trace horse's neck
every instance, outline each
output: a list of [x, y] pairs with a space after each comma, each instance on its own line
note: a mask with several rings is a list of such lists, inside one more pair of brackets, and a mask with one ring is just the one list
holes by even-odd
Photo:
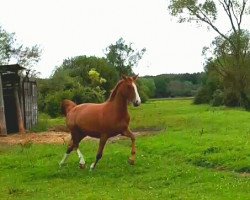
[[127, 99], [124, 98], [118, 94], [117, 94], [114, 99], [113, 104], [114, 102], [114, 107], [117, 112], [121, 114], [128, 114], [128, 104]]

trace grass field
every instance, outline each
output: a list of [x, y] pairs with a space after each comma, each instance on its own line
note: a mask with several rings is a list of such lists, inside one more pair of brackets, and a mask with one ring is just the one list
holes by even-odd
[[[58, 168], [58, 163], [61, 159], [66, 149], [66, 145], [44, 145], [32, 144], [24, 146], [0, 146], [0, 199], [112, 199], [198, 199], [217, 200], [239, 199], [246, 200], [250, 198], [250, 113], [237, 109], [230, 109], [222, 107], [216, 108], [205, 105], [197, 106], [192, 104], [191, 100], [167, 100], [163, 101], [151, 101], [137, 108], [131, 108], [132, 119], [130, 127], [134, 130], [161, 130], [156, 134], [149, 136], [142, 136], [137, 138], [137, 161], [135, 166], [131, 166], [126, 162], [130, 152], [130, 140], [120, 140], [116, 142], [107, 144], [103, 158], [99, 163], [95, 171], [91, 172], [87, 169], [82, 170], [78, 168], [78, 158], [75, 152], [70, 158], [67, 165], [62, 168]], [[97, 148], [97, 141], [84, 141], [80, 146], [88, 165], [94, 160]], [[63, 119], [59, 119], [57, 123], [62, 123]]]

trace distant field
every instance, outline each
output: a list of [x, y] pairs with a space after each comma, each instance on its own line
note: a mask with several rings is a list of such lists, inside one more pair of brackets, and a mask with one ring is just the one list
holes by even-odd
[[[198, 199], [217, 200], [239, 199], [246, 200], [250, 197], [250, 113], [239, 109], [230, 109], [222, 107], [217, 108], [206, 105], [192, 105], [192, 100], [177, 100], [151, 101], [137, 108], [130, 107], [131, 116], [131, 130], [159, 130], [158, 134], [137, 137], [137, 162], [135, 166], [127, 165], [127, 159], [130, 154], [130, 140], [122, 140], [107, 144], [103, 157], [95, 171], [91, 172], [87, 169], [82, 170], [78, 168], [78, 158], [75, 152], [70, 158], [67, 165], [60, 169], [57, 165], [66, 149], [66, 145], [49, 145], [33, 144], [10, 146], [0, 146], [0, 199], [136, 199]], [[98, 144], [94, 141], [84, 141], [80, 147], [86, 159], [88, 166], [94, 160]], [[64, 123], [64, 118], [59, 119], [46, 119], [51, 126]]]

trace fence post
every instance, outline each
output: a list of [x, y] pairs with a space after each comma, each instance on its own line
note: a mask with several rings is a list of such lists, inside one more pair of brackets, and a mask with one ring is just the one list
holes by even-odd
[[25, 133], [24, 123], [23, 119], [21, 109], [19, 98], [18, 91], [16, 86], [14, 86], [14, 94], [16, 106], [17, 114], [18, 125], [19, 129], [19, 133]]
[[3, 93], [3, 89], [2, 82], [1, 73], [0, 75], [0, 136], [7, 136], [6, 124], [5, 115], [4, 102]]

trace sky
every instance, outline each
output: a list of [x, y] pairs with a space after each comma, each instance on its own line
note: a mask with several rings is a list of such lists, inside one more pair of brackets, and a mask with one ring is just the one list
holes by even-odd
[[50, 76], [55, 68], [61, 65], [64, 59], [80, 55], [94, 56], [103, 57], [105, 48], [122, 37], [128, 43], [133, 43], [133, 48], [139, 50], [145, 47], [147, 50], [143, 57], [134, 71], [141, 76], [162, 74], [169, 73], [190, 73], [203, 71], [204, 58], [202, 55], [202, 47], [209, 46], [216, 34], [212, 30], [210, 31], [204, 27], [199, 27], [195, 24], [185, 23], [181, 24], [177, 23], [177, 18], [170, 16], [167, 8], [169, 0], [62, 0], [58, 1], [54, 0], [0, 0], [1, 9], [0, 14], [0, 24], [7, 32], [15, 32], [18, 42], [28, 46], [38, 44], [43, 51], [40, 62], [34, 68], [41, 73], [41, 77], [45, 78]]

